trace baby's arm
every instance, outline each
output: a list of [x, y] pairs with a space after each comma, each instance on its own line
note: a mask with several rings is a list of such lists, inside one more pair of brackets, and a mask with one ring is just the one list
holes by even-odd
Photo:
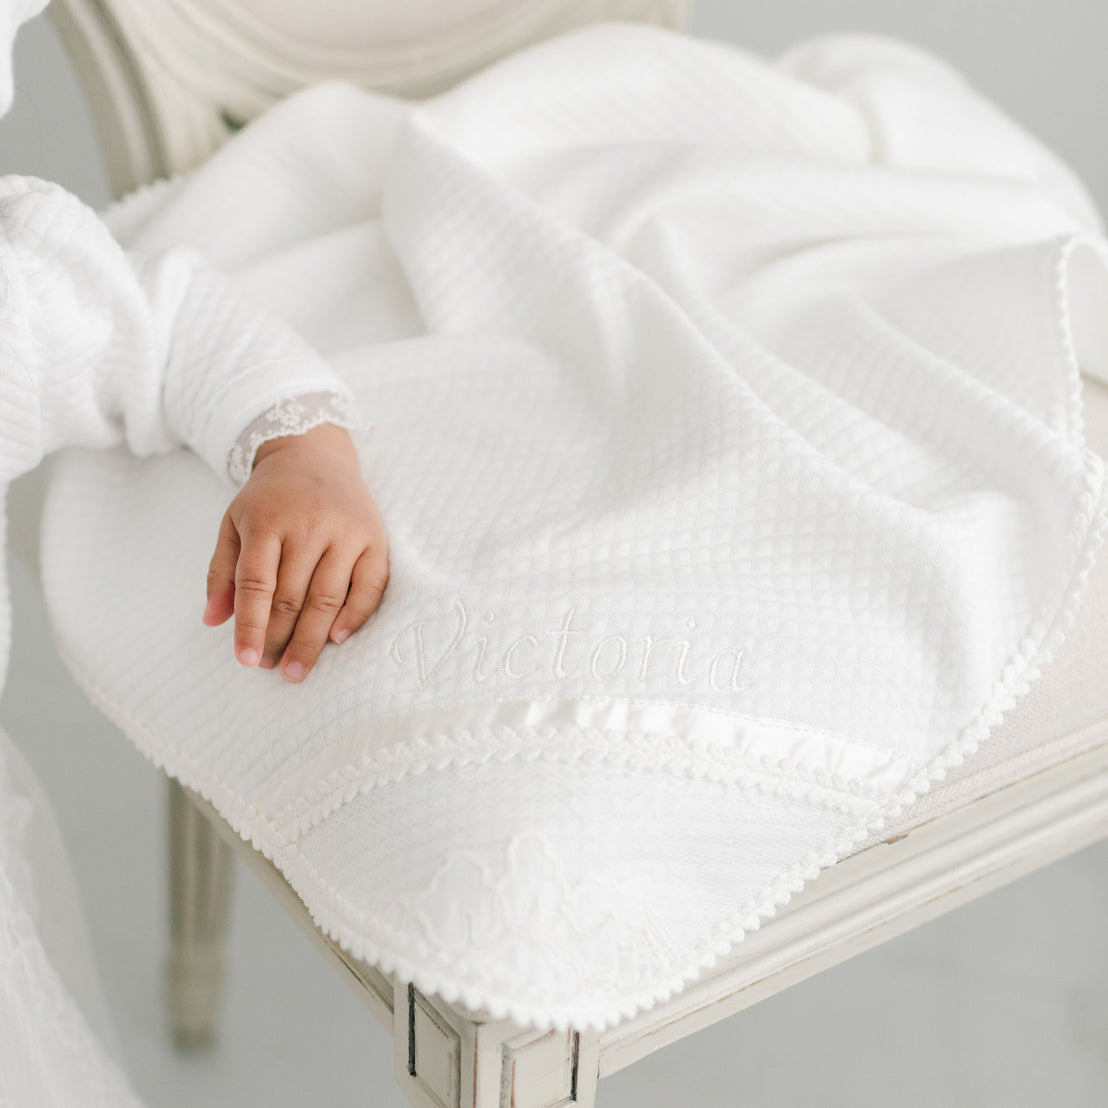
[[[17, 380], [25, 396], [29, 421], [18, 471], [33, 467], [45, 453], [69, 445], [108, 447], [123, 441], [140, 456], [190, 445], [230, 487], [242, 481], [235, 445], [249, 424], [277, 402], [315, 392], [350, 400], [346, 386], [299, 337], [243, 298], [195, 252], [181, 246], [151, 257], [127, 257], [93, 211], [59, 187], [33, 178], [0, 178], [0, 259], [5, 280], [5, 334], [16, 337]], [[335, 630], [356, 630], [375, 606], [387, 576], [387, 554], [380, 519], [358, 472], [356, 455], [346, 433], [335, 426], [331, 432], [274, 439], [258, 450], [253, 471], [228, 511], [212, 570], [227, 575], [228, 551], [237, 547], [235, 581], [247, 582], [245, 571], [278, 560], [272, 577], [274, 603], [264, 625], [263, 660], [272, 664], [288, 645], [289, 658], [308, 670], [326, 639], [318, 634], [322, 615], [315, 597], [325, 585], [330, 604], [341, 591], [345, 609]], [[263, 626], [261, 576], [233, 598], [238, 656], [256, 647]], [[227, 582], [217, 576], [215, 605], [204, 613], [208, 623], [226, 620]], [[357, 581], [348, 601], [338, 577], [345, 571]], [[297, 605], [311, 594], [308, 610], [297, 619]], [[357, 543], [365, 543], [356, 559], [348, 556]]]
[[[350, 424], [354, 406], [344, 382], [295, 334], [242, 298], [224, 277], [189, 250], [182, 269], [162, 255], [152, 260], [149, 275], [139, 263], [157, 317], [168, 321], [165, 402], [169, 417], [178, 421], [181, 438], [209, 451], [213, 468], [222, 462], [232, 482], [245, 484], [224, 515], [208, 575], [208, 605], [202, 618], [213, 627], [235, 616], [234, 654], [243, 665], [280, 666], [284, 678], [298, 682], [310, 671], [328, 638], [358, 630], [378, 605], [388, 577], [387, 546], [379, 513], [362, 479], [354, 445], [340, 423]], [[274, 437], [310, 399], [332, 403], [337, 416], [313, 430]], [[250, 441], [267, 440], [251, 450]]]

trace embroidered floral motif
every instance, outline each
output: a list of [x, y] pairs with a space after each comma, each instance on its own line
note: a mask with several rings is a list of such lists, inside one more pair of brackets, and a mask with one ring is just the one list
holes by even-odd
[[291, 435], [300, 435], [323, 423], [330, 423], [351, 430], [360, 425], [360, 420], [350, 399], [342, 393], [321, 392], [282, 398], [248, 425], [240, 435], [228, 454], [228, 474], [238, 486], [244, 484], [251, 474], [256, 453], [262, 444], [275, 438]]
[[[515, 834], [498, 859], [454, 848], [421, 892], [393, 903], [386, 912], [391, 926], [416, 932], [448, 963], [496, 967], [492, 986], [515, 991], [543, 980], [550, 990], [571, 997], [582, 988], [618, 988], [643, 975], [644, 968], [671, 964], [685, 953], [651, 910], [651, 893], [643, 877], [631, 873], [614, 880], [575, 877], [549, 836], [536, 827]], [[586, 964], [577, 954], [586, 938], [590, 948], [602, 943], [611, 955], [604, 968]]]

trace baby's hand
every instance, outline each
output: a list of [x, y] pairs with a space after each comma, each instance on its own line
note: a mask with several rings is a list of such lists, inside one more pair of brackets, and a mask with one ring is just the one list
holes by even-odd
[[388, 579], [388, 554], [384, 529], [375, 504], [361, 477], [356, 451], [346, 431], [332, 424], [323, 424], [307, 433], [270, 440], [257, 449], [253, 474], [226, 509], [208, 574], [204, 623], [215, 627], [235, 615], [234, 651], [240, 664], [272, 669], [280, 660], [282, 676], [293, 683], [302, 680], [313, 666], [328, 637], [339, 644], [364, 624], [378, 605]]

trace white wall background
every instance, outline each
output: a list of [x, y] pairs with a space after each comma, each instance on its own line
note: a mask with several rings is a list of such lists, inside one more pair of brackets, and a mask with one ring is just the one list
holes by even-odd
[[[1101, 922], [1108, 917], [1108, 847], [1099, 845], [648, 1058], [600, 1084], [601, 1108], [765, 1107], [1078, 1108], [1108, 1103], [1108, 949]], [[392, 1079], [391, 1042], [242, 869], [234, 908], [230, 976], [221, 1044], [212, 1055], [185, 1059], [169, 1048], [160, 1017], [160, 974], [165, 930], [161, 784], [157, 772], [83, 699], [54, 655], [35, 583], [18, 563], [13, 569], [16, 644], [0, 717], [42, 777], [55, 802], [73, 856], [126, 1065], [151, 1106], [404, 1105]], [[1108, 5], [1099, 0], [783, 0], [765, 4], [698, 0], [692, 31], [771, 53], [812, 34], [838, 30], [874, 31], [906, 37], [952, 60], [981, 89], [1068, 159], [1108, 211]], [[96, 207], [110, 198], [89, 116], [59, 40], [42, 18], [23, 30], [16, 53], [16, 108], [0, 125], [0, 173], [27, 173], [59, 181]]]

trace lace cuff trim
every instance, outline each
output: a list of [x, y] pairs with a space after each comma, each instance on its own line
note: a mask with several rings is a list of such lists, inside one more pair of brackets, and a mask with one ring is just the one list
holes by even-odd
[[251, 475], [257, 450], [264, 443], [278, 437], [302, 434], [323, 423], [332, 423], [349, 430], [360, 428], [362, 423], [349, 397], [341, 393], [319, 392], [282, 398], [251, 422], [238, 437], [228, 454], [227, 467], [230, 478], [237, 485], [242, 486]]

